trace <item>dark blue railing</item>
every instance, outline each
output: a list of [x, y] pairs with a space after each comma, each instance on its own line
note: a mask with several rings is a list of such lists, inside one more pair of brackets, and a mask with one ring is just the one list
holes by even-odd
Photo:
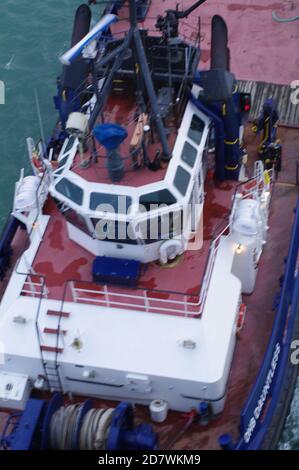
[[252, 450], [260, 448], [264, 438], [273, 418], [278, 401], [282, 390], [284, 377], [286, 369], [290, 360], [290, 346], [293, 336], [299, 298], [299, 275], [297, 275], [298, 265], [299, 235], [299, 200], [298, 200], [289, 248], [284, 277], [274, 323], [271, 336], [264, 359], [255, 384], [243, 409], [241, 414], [240, 431], [240, 439], [236, 446], [236, 450]]

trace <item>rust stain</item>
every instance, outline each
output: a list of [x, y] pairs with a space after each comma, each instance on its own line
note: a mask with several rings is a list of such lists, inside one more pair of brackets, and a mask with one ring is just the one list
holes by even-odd
[[87, 264], [87, 259], [82, 257], [77, 260], [75, 260], [65, 267], [62, 272], [56, 272], [52, 262], [41, 262], [36, 264], [35, 268], [38, 273], [47, 275], [47, 287], [63, 286], [66, 280], [77, 279], [81, 280], [81, 276], [79, 271], [80, 267]]
[[147, 280], [144, 279], [142, 280], [141, 281], [139, 285], [140, 285], [140, 287], [148, 288], [149, 289], [153, 289], [157, 287], [157, 285], [155, 277], [153, 277]]
[[204, 63], [207, 63], [210, 59], [211, 53], [210, 55], [210, 50], [203, 50], [205, 49], [201, 50], [200, 60]]
[[57, 249], [63, 251], [64, 249], [63, 243], [62, 240], [62, 236], [63, 224], [61, 220], [56, 220], [53, 224], [51, 231], [49, 235], [50, 248]]
[[275, 3], [267, 5], [260, 5], [256, 4], [250, 5], [245, 5], [240, 3], [236, 3], [234, 4], [229, 4], [228, 6], [228, 10], [231, 11], [245, 11], [249, 9], [256, 11], [262, 11], [281, 10], [282, 6], [281, 3]]
[[193, 287], [186, 290], [186, 294], [187, 294], [191, 297], [188, 300], [188, 301], [195, 302], [198, 300], [198, 296], [200, 287], [200, 284], [198, 284]]

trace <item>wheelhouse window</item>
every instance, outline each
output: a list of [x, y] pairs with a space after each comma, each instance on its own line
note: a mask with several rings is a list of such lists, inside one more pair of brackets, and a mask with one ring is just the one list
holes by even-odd
[[68, 159], [69, 156], [68, 155], [64, 157], [60, 160], [59, 159], [58, 168], [59, 168], [63, 167], [66, 163]]
[[64, 154], [65, 154], [70, 151], [73, 146], [76, 138], [75, 136], [70, 136], [70, 137], [66, 146], [64, 150]]
[[85, 220], [84, 217], [77, 213], [73, 210], [72, 209], [68, 209], [63, 212], [63, 214], [67, 221], [79, 229], [90, 235], [90, 233]]
[[185, 142], [182, 152], [181, 157], [182, 161], [186, 163], [189, 167], [193, 168], [194, 165], [196, 160], [197, 155], [197, 151], [192, 145], [187, 142]]
[[180, 166], [178, 166], [175, 176], [174, 181], [174, 185], [183, 196], [186, 194], [187, 190], [190, 180], [191, 176], [190, 175], [185, 169]]
[[190, 127], [188, 133], [188, 137], [194, 142], [198, 145], [200, 144], [202, 137], [205, 125], [203, 121], [196, 115], [194, 114], [192, 118]]
[[132, 203], [132, 198], [128, 196], [124, 195], [120, 195], [105, 193], [92, 192], [90, 198], [90, 210], [96, 210], [104, 212], [109, 212], [123, 214], [127, 214]]
[[140, 197], [139, 202], [141, 206], [145, 207], [146, 211], [149, 211], [155, 207], [151, 207], [151, 206], [168, 205], [168, 206], [176, 203], [176, 199], [168, 189], [163, 189], [157, 191], [145, 194], [141, 196]]
[[147, 219], [141, 222], [138, 227], [140, 237], [145, 244], [150, 244], [158, 241], [163, 240], [171, 239], [181, 234], [183, 230], [183, 210], [179, 210], [174, 212], [170, 212], [157, 216], [148, 217]]
[[62, 178], [56, 185], [56, 190], [63, 195], [78, 205], [82, 205], [83, 199], [83, 189], [78, 186], [77, 185], [66, 178]]

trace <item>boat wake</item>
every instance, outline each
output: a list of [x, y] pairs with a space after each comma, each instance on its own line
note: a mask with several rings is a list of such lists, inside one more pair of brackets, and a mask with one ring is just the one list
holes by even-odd
[[15, 55], [12, 55], [12, 56], [9, 61], [8, 61], [4, 67], [5, 70], [14, 70], [14, 65]]

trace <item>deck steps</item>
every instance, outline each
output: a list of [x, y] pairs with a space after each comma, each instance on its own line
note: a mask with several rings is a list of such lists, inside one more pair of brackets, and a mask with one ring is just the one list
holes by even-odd
[[51, 328], [45, 327], [43, 330], [44, 333], [47, 334], [54, 334], [56, 335], [60, 334], [65, 335], [67, 334], [67, 331], [66, 330], [62, 330], [57, 328]]
[[50, 346], [44, 345], [40, 345], [40, 347], [41, 351], [48, 352], [61, 353], [63, 352], [63, 348], [59, 347]]
[[47, 315], [52, 316], [68, 318], [70, 315], [70, 313], [68, 312], [64, 312], [52, 310], [48, 310], [47, 313]]

